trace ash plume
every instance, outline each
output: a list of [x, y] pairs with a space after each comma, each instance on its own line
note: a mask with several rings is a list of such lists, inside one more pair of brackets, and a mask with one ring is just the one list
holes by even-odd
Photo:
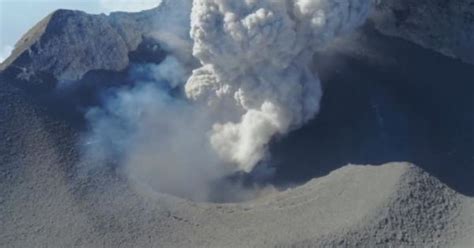
[[[179, 35], [173, 35], [171, 29], [161, 28], [154, 35], [171, 54], [159, 65], [136, 65], [129, 75], [137, 82], [131, 89], [121, 89], [107, 96], [103, 107], [90, 110], [87, 116], [92, 130], [86, 138], [86, 154], [100, 161], [115, 158], [133, 181], [159, 191], [197, 200], [209, 200], [215, 190], [211, 190], [212, 185], [235, 172], [252, 172], [257, 164], [268, 157], [267, 146], [273, 137], [283, 135], [305, 124], [317, 114], [322, 93], [320, 81], [309, 67], [313, 54], [339, 35], [349, 32], [364, 22], [371, 6], [371, 0], [194, 0], [191, 5], [189, 0], [170, 1], [164, 0], [159, 8], [176, 11], [162, 12], [161, 20], [166, 20], [168, 14], [174, 26], [178, 25]], [[234, 199], [248, 198], [249, 192], [240, 189], [228, 191], [236, 195]], [[183, 37], [182, 30], [188, 30], [191, 37]]]
[[202, 67], [195, 70], [186, 84], [186, 93], [189, 98], [207, 105], [218, 113], [211, 136], [211, 144], [225, 161], [236, 164], [239, 170], [249, 172], [266, 155], [266, 147], [273, 135], [281, 135], [300, 126], [312, 118], [319, 111], [319, 103], [322, 93], [319, 80], [308, 67], [314, 50], [322, 47], [337, 36], [346, 33], [359, 25], [366, 19], [371, 1], [363, 0], [309, 0], [267, 1], [247, 0], [243, 1], [225, 0], [194, 0], [191, 18], [191, 35], [194, 41], [193, 54], [201, 62]]

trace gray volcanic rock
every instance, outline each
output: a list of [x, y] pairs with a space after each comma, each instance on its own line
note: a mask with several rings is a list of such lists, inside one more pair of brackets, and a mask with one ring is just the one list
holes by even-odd
[[19, 70], [18, 77], [31, 81], [41, 73], [49, 74], [59, 81], [73, 81], [81, 79], [88, 72], [94, 70], [100, 70], [121, 71], [129, 65], [129, 52], [136, 50], [146, 33], [150, 32], [152, 19], [157, 9], [132, 14], [116, 13], [109, 16], [103, 15], [91, 15], [81, 11], [61, 10], [56, 11], [45, 18], [23, 36], [17, 44], [11, 56], [1, 65], [0, 69], [13, 68]]
[[[12, 54], [0, 66], [0, 72], [5, 71], [13, 72], [13, 77], [32, 83], [42, 84], [52, 80], [63, 81], [78, 81], [89, 72], [102, 71], [119, 72], [127, 68], [131, 62], [143, 62], [143, 58], [133, 61], [134, 57], [129, 57], [130, 53], [136, 51], [145, 42], [144, 47], [159, 47], [157, 52], [163, 55], [162, 44], [158, 44], [159, 39], [170, 39], [179, 45], [181, 49], [189, 44], [182, 45], [184, 39], [188, 39], [188, 31], [189, 18], [182, 18], [190, 13], [191, 1], [185, 0], [164, 0], [160, 6], [149, 10], [134, 13], [116, 12], [109, 14], [92, 15], [81, 11], [63, 10], [58, 10], [49, 15], [32, 28], [18, 41]], [[165, 37], [158, 37], [157, 32], [164, 33]], [[151, 53], [156, 53], [158, 49], [154, 49]], [[158, 56], [160, 61], [165, 56]], [[184, 50], [191, 50], [187, 46]], [[173, 50], [172, 46], [167, 48]]]
[[39, 72], [51, 73], [57, 80], [78, 80], [87, 72], [91, 70], [97, 69], [120, 70], [125, 68], [128, 64], [128, 46], [118, 33], [109, 23], [106, 16], [102, 15], [90, 15], [80, 11], [58, 10], [47, 17], [27, 33], [18, 43], [12, 55], [4, 64], [20, 68], [22, 72], [20, 77], [28, 80], [32, 76]]
[[383, 34], [400, 37], [413, 42], [427, 48], [430, 48], [449, 56], [456, 57], [470, 63], [474, 63], [474, 0], [378, 0], [372, 19], [377, 29]]

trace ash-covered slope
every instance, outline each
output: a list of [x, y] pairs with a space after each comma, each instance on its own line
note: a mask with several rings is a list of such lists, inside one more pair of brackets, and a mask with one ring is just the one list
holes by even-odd
[[10, 118], [2, 124], [2, 150], [0, 218], [2, 222], [0, 240], [1, 247], [25, 247], [36, 246], [59, 247], [229, 247], [320, 246], [383, 247], [389, 245], [404, 245], [449, 247], [469, 241], [474, 223], [472, 208], [473, 200], [458, 194], [436, 179], [412, 165], [402, 163], [379, 166], [348, 166], [335, 171], [323, 178], [313, 180], [302, 186], [279, 193], [274, 193], [250, 202], [235, 204], [219, 204], [195, 203], [160, 194], [143, 191], [133, 186], [111, 171], [100, 171], [85, 177], [69, 166], [76, 161], [69, 142], [68, 129], [34, 106], [20, 93], [1, 83], [2, 98], [9, 107], [5, 113]]
[[273, 247], [311, 247], [338, 246], [361, 247], [410, 246], [433, 247], [469, 247], [474, 227], [474, 200], [457, 193], [432, 176], [411, 164], [397, 163], [380, 166], [349, 166], [333, 171], [329, 175], [309, 182], [302, 186], [266, 196], [249, 202], [233, 204], [194, 203], [167, 195], [145, 191], [132, 185], [121, 175], [111, 170], [99, 170], [85, 176], [78, 170], [85, 161], [79, 162], [74, 144], [75, 136], [70, 127], [41, 106], [32, 95], [2, 81], [0, 85], [2, 123], [0, 127], [1, 133], [0, 216], [2, 224], [0, 231], [0, 247], [26, 247], [35, 246], [58, 247]]
[[[314, 180], [302, 186], [279, 193], [274, 193], [253, 201], [239, 204], [220, 204], [194, 203], [159, 194], [151, 194], [141, 191], [112, 174], [100, 174], [84, 179], [61, 166], [66, 160], [49, 143], [53, 139], [32, 122], [29, 126], [39, 128], [24, 135], [36, 141], [10, 153], [10, 160], [2, 165], [2, 179], [0, 212], [2, 223], [0, 241], [2, 247], [59, 246], [78, 247], [269, 247], [317, 246], [384, 247], [388, 245], [444, 247], [452, 247], [470, 237], [473, 224], [472, 200], [459, 195], [426, 173], [410, 164], [389, 164], [381, 166], [348, 166], [340, 169], [323, 178]], [[25, 141], [16, 140], [12, 144], [18, 145]], [[32, 151], [23, 156], [22, 151]]]

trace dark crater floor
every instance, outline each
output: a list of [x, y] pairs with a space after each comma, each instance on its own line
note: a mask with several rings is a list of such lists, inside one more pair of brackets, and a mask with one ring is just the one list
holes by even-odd
[[309, 124], [274, 143], [271, 147], [276, 173], [272, 183], [279, 185], [290, 185], [303, 182], [316, 177], [325, 175], [334, 170], [349, 163], [358, 164], [379, 164], [395, 161], [408, 161], [418, 165], [463, 195], [474, 196], [472, 181], [474, 177], [474, 66], [449, 58], [399, 39], [382, 36], [368, 29], [364, 32], [371, 38], [362, 45], [378, 51], [384, 60], [374, 60], [367, 57], [352, 55], [335, 51], [316, 55], [316, 66], [324, 85], [324, 94], [319, 115]]

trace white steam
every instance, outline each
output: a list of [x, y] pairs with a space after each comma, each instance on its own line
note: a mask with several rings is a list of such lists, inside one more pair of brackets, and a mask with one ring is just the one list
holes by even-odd
[[229, 173], [220, 164], [208, 141], [207, 133], [211, 125], [210, 120], [206, 115], [206, 110], [190, 104], [177, 96], [179, 87], [184, 83], [190, 72], [173, 56], [169, 56], [159, 65], [149, 64], [135, 65], [129, 75], [136, 80], [136, 85], [130, 89], [123, 89], [110, 93], [104, 107], [88, 110], [87, 117], [92, 127], [92, 132], [88, 136], [86, 148], [87, 156], [102, 164], [110, 162], [117, 166], [131, 178], [134, 183], [142, 189], [150, 189], [196, 200], [205, 200], [210, 198], [209, 185], [224, 175]]
[[337, 36], [354, 29], [366, 19], [370, 5], [369, 0], [290, 0], [284, 1], [260, 0], [194, 0], [191, 18], [191, 35], [194, 41], [193, 55], [201, 61], [202, 67], [194, 71], [186, 86], [186, 93], [189, 98], [207, 105], [219, 113], [211, 137], [211, 143], [214, 148], [225, 161], [236, 164], [240, 170], [248, 172], [265, 156], [267, 145], [274, 135], [287, 133], [291, 129], [297, 128], [312, 118], [319, 109], [319, 102], [322, 94], [319, 81], [308, 67], [314, 50], [322, 47]]
[[[89, 155], [102, 160], [115, 159], [133, 180], [156, 190], [198, 200], [207, 200], [213, 197], [211, 187], [235, 171], [251, 172], [259, 162], [266, 158], [268, 144], [275, 135], [283, 135], [309, 121], [319, 111], [319, 103], [322, 93], [319, 80], [309, 68], [314, 51], [323, 47], [337, 36], [352, 30], [364, 22], [370, 7], [371, 0], [194, 0], [191, 7], [191, 0], [164, 0], [160, 7], [163, 11], [155, 37], [170, 54], [160, 65], [137, 65], [131, 74], [137, 83], [132, 89], [121, 90], [109, 96], [103, 108], [89, 111], [88, 116], [92, 129], [86, 146]], [[239, 195], [243, 191], [225, 187], [228, 193]], [[191, 37], [184, 37], [183, 30], [188, 30]], [[170, 27], [166, 28], [166, 20], [169, 14]]]

